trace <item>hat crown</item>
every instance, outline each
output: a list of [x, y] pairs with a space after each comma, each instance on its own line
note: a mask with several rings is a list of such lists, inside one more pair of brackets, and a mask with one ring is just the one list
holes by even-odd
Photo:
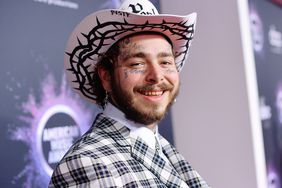
[[104, 54], [110, 49], [113, 44], [127, 36], [129, 36], [138, 32], [152, 32], [161, 33], [168, 38], [172, 43], [175, 56], [175, 61], [178, 71], [180, 72], [185, 63], [194, 34], [196, 19], [196, 14], [194, 13], [185, 16], [181, 16], [168, 14], [158, 14], [158, 12], [154, 5], [148, 0], [120, 0], [123, 1], [119, 9], [111, 9], [101, 10], [93, 13], [88, 16], [76, 27], [68, 41], [64, 61], [68, 79], [71, 85], [79, 94], [92, 102], [103, 103], [102, 98], [104, 97], [99, 95], [100, 85], [95, 85], [100, 83], [96, 70], [97, 66], [102, 54]]
[[157, 15], [159, 14], [158, 11], [155, 7], [150, 1], [146, 0], [124, 0], [120, 8], [123, 11], [129, 12], [137, 14], [146, 15]]

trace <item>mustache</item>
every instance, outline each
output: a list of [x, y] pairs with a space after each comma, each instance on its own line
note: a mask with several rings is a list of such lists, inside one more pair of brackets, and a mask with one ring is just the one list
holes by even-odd
[[165, 91], [166, 90], [171, 90], [175, 87], [171, 84], [162, 83], [158, 84], [148, 84], [140, 86], [136, 86], [135, 89], [137, 91], [144, 91], [157, 90], [157, 89]]

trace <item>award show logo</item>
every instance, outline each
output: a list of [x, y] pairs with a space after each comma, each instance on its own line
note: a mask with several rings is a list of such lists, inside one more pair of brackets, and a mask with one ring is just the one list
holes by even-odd
[[276, 96], [276, 105], [277, 113], [279, 124], [281, 127], [282, 125], [282, 82], [280, 82], [277, 87]]
[[35, 2], [44, 3], [48, 5], [52, 5], [56, 6], [61, 7], [72, 9], [77, 9], [79, 8], [79, 4], [74, 2], [63, 0], [34, 0]]
[[271, 108], [270, 106], [266, 104], [265, 99], [265, 97], [261, 96], [260, 97], [259, 103], [260, 113], [260, 117], [262, 121], [266, 120], [270, 120], [272, 116]]
[[81, 123], [79, 118], [76, 114], [69, 106], [59, 104], [53, 106], [46, 110], [46, 111], [41, 118], [38, 124], [37, 135], [37, 148], [39, 156], [38, 156], [45, 170], [50, 177], [56, 165], [74, 142], [77, 138], [81, 135], [79, 125]]
[[40, 98], [39, 103], [33, 94], [30, 94], [27, 101], [22, 104], [21, 109], [24, 113], [18, 117], [24, 125], [18, 126], [12, 130], [10, 130], [10, 136], [12, 140], [20, 141], [27, 145], [28, 149], [26, 156], [26, 167], [14, 178], [14, 183], [20, 179], [24, 179], [23, 187], [47, 187], [52, 173], [56, 165], [74, 142], [88, 129], [91, 124], [92, 119], [95, 115], [92, 110], [86, 109], [79, 96], [75, 95], [67, 86], [63, 77], [60, 89], [56, 88], [56, 82], [53, 76], [50, 73], [42, 83]]
[[282, 54], [282, 32], [277, 29], [275, 25], [271, 24], [269, 30], [268, 35], [269, 39], [270, 49], [272, 52], [273, 53], [278, 54]]
[[257, 11], [254, 6], [250, 6], [250, 26], [252, 37], [253, 44], [253, 48], [256, 53], [262, 53], [263, 48], [264, 44], [264, 39], [263, 24], [259, 15], [257, 12]]

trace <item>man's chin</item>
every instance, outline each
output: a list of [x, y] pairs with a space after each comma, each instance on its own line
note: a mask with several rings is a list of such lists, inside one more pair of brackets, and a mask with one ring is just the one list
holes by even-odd
[[[146, 111], [136, 109], [132, 109], [129, 111], [125, 112], [125, 114], [127, 118], [132, 120], [138, 123], [145, 124], [143, 125], [155, 124], [162, 120], [164, 118], [166, 111], [165, 109], [158, 109], [154, 108], [150, 109], [149, 107], [150, 110], [146, 110]], [[148, 109], [149, 108], [147, 107], [142, 108], [144, 109]]]
[[125, 116], [129, 119], [137, 123], [142, 124], [146, 126], [154, 124], [156, 124], [162, 120], [163, 118], [163, 116], [150, 116], [152, 115], [148, 116], [145, 115], [141, 117], [139, 115], [139, 118], [136, 118], [136, 115], [135, 117], [129, 116]]

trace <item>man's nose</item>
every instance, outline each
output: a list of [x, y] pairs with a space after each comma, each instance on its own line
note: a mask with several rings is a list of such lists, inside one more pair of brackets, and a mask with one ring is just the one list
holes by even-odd
[[154, 63], [156, 64], [151, 64], [148, 68], [146, 72], [146, 81], [149, 83], [157, 83], [161, 82], [164, 78], [163, 72], [160, 66], [161, 65]]

